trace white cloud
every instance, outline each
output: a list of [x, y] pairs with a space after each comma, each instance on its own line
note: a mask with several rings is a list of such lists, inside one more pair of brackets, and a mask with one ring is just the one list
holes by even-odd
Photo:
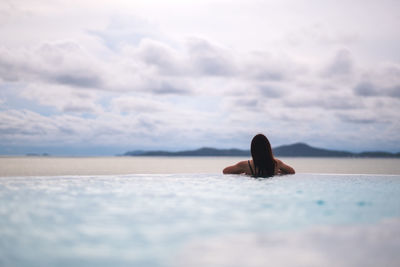
[[[389, 48], [399, 46], [398, 27], [393, 27], [396, 21], [398, 3], [391, 1], [354, 1], [345, 3], [312, 1], [306, 5], [297, 1], [171, 1], [167, 3], [159, 1], [84, 1], [71, 5], [65, 1], [38, 1], [34, 3], [22, 1], [1, 2], [0, 12], [2, 43], [0, 47], [0, 112], [7, 123], [2, 123], [2, 137], [12, 143], [50, 143], [62, 140], [68, 143], [121, 143], [152, 147], [195, 147], [205, 145], [246, 147], [252, 132], [268, 132], [272, 140], [280, 144], [295, 141], [308, 141], [312, 144], [344, 149], [350, 148], [355, 129], [361, 126], [358, 148], [375, 149], [383, 146], [392, 149], [400, 149], [392, 144], [397, 140], [395, 132], [399, 129], [400, 73], [398, 49]], [[370, 139], [371, 132], [382, 137], [387, 143]]]
[[25, 87], [19, 96], [36, 102], [44, 106], [48, 106], [52, 107], [58, 111], [63, 112], [90, 113], [95, 113], [100, 112], [102, 108], [96, 103], [98, 100], [98, 95], [92, 90], [81, 90], [78, 88], [62, 85], [34, 84], [35, 85]]
[[111, 109], [119, 112], [123, 112], [127, 113], [132, 112], [138, 112], [136, 113], [142, 112], [149, 113], [158, 112], [156, 113], [163, 112], [169, 112], [173, 105], [163, 103], [150, 98], [145, 98], [129, 96], [124, 96], [122, 97], [116, 97], [111, 100]]
[[186, 70], [182, 57], [179, 53], [167, 45], [163, 43], [154, 40], [148, 39], [143, 39], [139, 44], [137, 48], [135, 48], [134, 53], [135, 58], [141, 61], [147, 65], [154, 66], [160, 74], [169, 76], [172, 75], [179, 75], [183, 74]]
[[58, 84], [63, 84], [80, 87], [98, 88], [102, 86], [102, 78], [103, 76], [102, 63], [88, 53], [80, 46], [76, 42], [63, 41], [62, 42], [46, 43], [37, 48], [29, 49], [6, 49], [4, 48], [0, 50], [0, 77], [6, 81], [20, 81], [31, 82], [40, 81]]

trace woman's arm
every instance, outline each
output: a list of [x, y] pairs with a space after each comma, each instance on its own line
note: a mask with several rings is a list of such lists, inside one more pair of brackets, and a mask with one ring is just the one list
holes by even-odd
[[223, 169], [223, 174], [241, 174], [246, 172], [245, 168], [245, 164], [247, 164], [247, 162], [245, 161], [241, 161], [234, 165], [230, 166], [227, 167]]
[[277, 166], [278, 170], [283, 174], [295, 174], [295, 170], [290, 166], [284, 163], [280, 160], [275, 158], [275, 159]]

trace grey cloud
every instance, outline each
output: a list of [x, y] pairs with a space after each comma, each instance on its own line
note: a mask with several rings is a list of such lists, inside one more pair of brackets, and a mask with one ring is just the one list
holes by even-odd
[[102, 136], [100, 135], [109, 136], [114, 136], [123, 134], [127, 134], [126, 133], [124, 130], [124, 129], [119, 128], [112, 125], [103, 125], [96, 127], [95, 131], [94, 131], [96, 135]]
[[137, 51], [137, 55], [140, 60], [150, 65], [156, 66], [158, 70], [161, 74], [170, 75], [180, 75], [184, 73], [183, 63], [178, 58], [177, 54], [174, 50], [162, 43], [151, 40], [146, 39], [140, 43], [139, 47]]
[[356, 86], [354, 86], [353, 91], [355, 95], [367, 97], [383, 97], [400, 98], [400, 65], [397, 63], [384, 62], [386, 63], [377, 64], [373, 69], [367, 71], [363, 74], [362, 78]]
[[82, 92], [84, 91], [73, 91], [71, 95], [76, 98], [84, 100], [86, 99], [89, 100], [93, 99], [93, 95], [89, 93], [86, 92], [88, 91]]
[[400, 85], [398, 85], [387, 87], [379, 87], [374, 84], [370, 82], [362, 82], [355, 86], [353, 90], [356, 95], [361, 96], [369, 97], [374, 96], [386, 96], [395, 98], [399, 98], [400, 96]]
[[[242, 96], [225, 97], [223, 100], [222, 104], [222, 108], [229, 112], [230, 113], [233, 111], [238, 110], [248, 112], [246, 111], [252, 112], [259, 111], [261, 106], [260, 103], [268, 101], [260, 97], [259, 97], [251, 95], [244, 95]], [[233, 116], [236, 118], [233, 120], [240, 120], [238, 116]]]
[[146, 130], [153, 131], [157, 130], [157, 124], [150, 120], [145, 118], [139, 118], [138, 123], [138, 127]]
[[70, 73], [68, 74], [58, 74], [51, 78], [53, 80], [57, 83], [67, 85], [82, 87], [97, 88], [101, 88], [103, 85], [101, 80], [97, 75], [89, 74], [91, 73], [82, 74], [84, 73], [76, 74]]
[[327, 76], [344, 75], [348, 75], [352, 73], [353, 69], [353, 62], [351, 58], [351, 54], [349, 50], [343, 49], [339, 51], [338, 51], [333, 59], [324, 71], [323, 74]]
[[19, 94], [20, 97], [30, 100], [32, 100], [44, 106], [52, 107], [59, 111], [65, 112], [84, 113], [94, 113], [101, 110], [101, 106], [96, 103], [98, 100], [98, 94], [93, 90], [84, 90], [84, 91], [74, 88], [73, 90], [72, 88], [58, 85], [57, 86], [42, 84], [36, 84], [38, 85], [33, 85], [23, 88]]
[[355, 99], [349, 99], [346, 97], [331, 97], [333, 98], [324, 99], [324, 100], [320, 102], [321, 106], [328, 109], [342, 109], [340, 110], [349, 109], [358, 109], [363, 107], [363, 103], [362, 102]]
[[204, 40], [200, 39], [191, 39], [188, 44], [188, 48], [189, 54], [190, 59], [193, 63], [196, 71], [203, 75], [220, 76], [228, 76], [236, 74], [237, 72], [233, 58], [227, 52], [220, 48]]
[[283, 89], [275, 86], [269, 85], [260, 85], [259, 87], [258, 85], [259, 92], [264, 96], [268, 98], [279, 98], [283, 96], [284, 94]]
[[[244, 62], [246, 57], [238, 58], [237, 62], [229, 50], [218, 46], [201, 39], [191, 39], [186, 46], [186, 50], [177, 50], [164, 43], [148, 39], [143, 39], [136, 48], [125, 50], [128, 54], [115, 55], [112, 67], [106, 64], [102, 59], [88, 53], [78, 44], [74, 42], [64, 42], [46, 43], [38, 49], [22, 52], [15, 50], [6, 51], [0, 50], [0, 75], [3, 79], [37, 83], [46, 83], [56, 85], [64, 85], [74, 88], [91, 88], [99, 90], [118, 91], [140, 91], [158, 94], [192, 94], [194, 90], [186, 81], [195, 79], [199, 77], [206, 79], [216, 77], [223, 78], [232, 77], [235, 73], [234, 80], [245, 80], [249, 77], [253, 80], [263, 81], [268, 80], [281, 81], [287, 77], [292, 70], [285, 71], [285, 67], [274, 68], [258, 62], [253, 63], [253, 69], [238, 68], [236, 63]], [[267, 88], [261, 88], [262, 92], [267, 92], [270, 97], [279, 97], [281, 93]]]
[[[280, 114], [300, 118], [309, 116], [308, 122], [316, 118], [324, 123], [314, 123], [321, 137], [329, 130], [324, 125], [339, 129], [334, 134], [342, 136], [347, 132], [353, 133], [353, 129], [343, 128], [338, 118], [330, 121], [336, 112], [357, 109], [361, 112], [367, 111], [384, 113], [378, 101], [388, 103], [384, 110], [397, 111], [400, 92], [399, 70], [397, 45], [399, 37], [395, 34], [395, 6], [376, 2], [373, 6], [379, 8], [377, 16], [365, 16], [361, 19], [357, 16], [342, 16], [348, 20], [339, 22], [335, 20], [337, 14], [359, 10], [361, 3], [351, 4], [351, 9], [343, 9], [345, 5], [335, 5], [332, 1], [327, 4], [335, 10], [300, 4], [291, 10], [303, 9], [316, 16], [292, 16], [294, 23], [289, 25], [282, 14], [287, 14], [286, 5], [259, 5], [261, 1], [250, 1], [237, 4], [223, 3], [221, 7], [230, 9], [221, 16], [209, 16], [217, 20], [200, 25], [195, 25], [201, 16], [186, 22], [195, 24], [189, 25], [179, 25], [183, 17], [173, 18], [165, 5], [156, 9], [150, 4], [98, 4], [89, 17], [84, 11], [93, 8], [93, 2], [69, 6], [67, 2], [52, 1], [46, 1], [40, 4], [24, 3], [19, 4], [21, 13], [13, 13], [10, 22], [0, 28], [3, 36], [0, 47], [0, 82], [8, 86], [8, 81], [20, 81], [12, 85], [13, 95], [2, 94], [5, 98], [3, 110], [23, 107], [45, 113], [43, 125], [62, 125], [69, 123], [53, 115], [66, 111], [69, 116], [83, 119], [74, 123], [77, 136], [95, 137], [92, 126], [100, 122], [114, 124], [124, 131], [127, 124], [132, 126], [131, 132], [141, 131], [133, 122], [136, 118], [136, 111], [129, 113], [130, 107], [114, 109], [110, 104], [114, 98], [133, 94], [165, 101], [167, 107], [158, 112], [148, 111], [149, 116], [162, 117], [173, 134], [151, 143], [156, 146], [164, 143], [171, 136], [176, 136], [175, 128], [186, 129], [190, 123], [206, 132], [215, 127], [223, 128], [224, 124], [217, 125], [228, 115], [233, 117], [247, 109], [259, 108], [273, 115], [269, 124], [275, 132], [282, 132]], [[193, 39], [186, 45], [170, 38], [186, 36], [192, 34], [202, 34], [211, 38], [215, 37], [223, 45], [200, 39]], [[287, 31], [300, 34], [303, 45], [291, 47], [281, 40]], [[225, 133], [234, 132], [238, 129], [261, 126], [246, 116], [246, 127], [241, 123], [236, 129], [226, 124]], [[185, 5], [182, 10], [179, 4], [174, 10], [180, 14], [199, 15], [193, 9], [200, 5]], [[321, 70], [322, 57], [334, 48], [348, 46], [350, 50], [335, 51]], [[268, 28], [263, 34], [257, 34], [254, 27], [265, 25], [259, 19], [277, 26]], [[30, 91], [32, 85], [43, 89], [36, 92], [26, 102], [21, 91]], [[398, 134], [379, 128], [383, 139], [398, 139]], [[49, 130], [52, 139], [64, 142], [63, 133], [58, 130]], [[379, 74], [379, 65], [386, 61], [393, 66], [387, 73]], [[373, 121], [371, 117], [348, 117], [344, 119], [367, 123]], [[356, 28], [363, 38], [359, 38], [357, 43], [350, 44], [351, 34]], [[88, 116], [79, 113], [94, 108], [102, 112]], [[360, 74], [358, 67], [369, 72], [359, 80], [352, 80]], [[51, 40], [39, 50], [33, 47], [42, 40]], [[379, 21], [383, 23], [384, 32], [370, 26]], [[92, 93], [92, 97], [74, 96], [76, 91]], [[136, 16], [150, 19], [159, 26], [144, 21], [135, 20]], [[38, 121], [34, 119], [21, 119], [21, 125]], [[170, 36], [163, 36], [157, 29], [165, 29]], [[306, 34], [301, 30], [320, 25]], [[236, 31], [225, 31], [233, 22]], [[140, 143], [146, 138], [138, 134], [136, 142]], [[187, 94], [199, 94], [187, 102]], [[320, 76], [323, 70], [330, 76], [326, 79]], [[398, 118], [390, 117], [393, 125], [397, 125]], [[204, 115], [206, 109], [212, 110], [210, 117]], [[69, 38], [76, 41], [68, 42], [64, 41], [52, 42]], [[270, 83], [264, 87], [257, 87], [261, 82]], [[192, 110], [197, 117], [193, 123], [194, 116], [188, 114]], [[241, 93], [237, 95], [233, 88], [239, 88]], [[330, 85], [338, 90], [325, 90]], [[293, 125], [293, 132], [298, 131], [298, 125]], [[95, 31], [87, 32], [83, 27], [88, 27]], [[235, 105], [245, 107], [238, 112]], [[230, 102], [228, 108], [224, 108], [225, 101]], [[183, 120], [181, 114], [190, 117]], [[151, 133], [162, 136], [163, 132]], [[368, 23], [368, 28], [359, 26]], [[176, 108], [172, 113], [169, 106]], [[31, 140], [27, 135], [24, 142]], [[0, 22], [5, 19], [0, 14]], [[189, 132], [182, 131], [182, 136]], [[237, 97], [234, 102], [231, 96]], [[103, 27], [111, 19], [111, 23]]]
[[220, 76], [226, 76], [233, 75], [234, 71], [232, 67], [228, 61], [222, 58], [218, 58], [211, 56], [196, 56], [195, 60], [195, 64], [197, 68], [201, 73], [209, 75]]
[[[176, 57], [177, 53], [165, 45], [152, 41], [145, 41], [132, 59], [122, 59], [122, 56], [117, 56], [112, 67], [108, 65], [103, 61], [95, 58], [87, 53], [77, 44], [69, 42], [64, 43], [44, 44], [38, 49], [25, 51], [0, 49], [0, 78], [7, 81], [20, 81], [32, 84], [55, 85], [64, 85], [74, 88], [90, 88], [98, 90], [117, 91], [140, 91], [159, 94], [190, 94], [190, 87], [184, 84], [180, 76], [174, 80], [168, 78], [177, 75], [187, 75], [191, 73], [182, 66], [182, 62]], [[154, 72], [153, 66], [157, 67], [158, 72]]]
[[126, 113], [134, 112], [135, 113], [154, 113], [170, 111], [171, 110], [171, 106], [155, 100], [153, 99], [148, 99], [139, 97], [125, 96], [112, 99], [111, 104], [111, 108], [119, 112]]
[[[51, 144], [55, 142], [67, 144], [69, 143], [84, 142], [87, 140], [91, 141], [97, 136], [96, 127], [100, 126], [104, 128], [105, 127], [116, 124], [112, 121], [104, 123], [95, 119], [87, 118], [83, 118], [78, 116], [64, 115], [55, 115], [45, 116], [35, 112], [29, 111], [7, 110], [9, 111], [0, 111], [0, 143], [6, 143], [11, 140], [16, 144], [24, 143], [45, 144]], [[3, 125], [3, 121], [7, 122], [7, 124]]]
[[260, 102], [260, 99], [254, 98], [241, 98], [239, 99], [235, 99], [232, 104], [234, 106], [239, 106], [248, 108], [253, 109], [257, 108]]
[[396, 85], [398, 86], [395, 86], [388, 88], [388, 95], [392, 97], [400, 98], [400, 85]]
[[70, 104], [66, 104], [66, 105], [62, 107], [62, 111], [65, 112], [85, 113], [91, 113], [96, 111], [93, 105], [88, 105], [90, 106], [84, 105]]
[[284, 80], [285, 76], [283, 73], [276, 70], [261, 69], [254, 73], [253, 77], [258, 80], [263, 80], [276, 81], [280, 81]]
[[22, 134], [20, 133], [27, 134], [35, 134], [31, 132], [27, 132], [20, 128], [12, 127], [8, 127], [5, 125], [0, 125], [0, 135], [7, 135]]
[[268, 82], [283, 82], [291, 80], [301, 73], [305, 73], [306, 69], [301, 65], [289, 59], [288, 57], [278, 56], [265, 52], [261, 52], [257, 51], [249, 54], [244, 58], [242, 58], [240, 71], [242, 76], [247, 79], [254, 80], [261, 82], [263, 81]]
[[191, 77], [196, 76], [211, 77], [215, 76], [224, 77], [236, 75], [240, 78], [246, 77], [253, 80], [264, 81], [282, 81], [288, 79], [299, 66], [294, 66], [293, 62], [284, 62], [282, 58], [273, 59], [262, 54], [257, 55], [256, 58], [246, 58], [246, 56], [236, 59], [229, 50], [210, 43], [205, 40], [197, 38], [191, 38], [186, 46], [187, 54], [176, 50], [163, 43], [147, 39], [143, 40], [136, 51], [136, 55], [139, 60], [151, 66], [155, 66], [160, 74], [165, 75], [171, 75]]
[[355, 91], [356, 95], [363, 96], [374, 96], [378, 95], [378, 91], [372, 83], [368, 82], [360, 82], [354, 89], [354, 93]]
[[17, 81], [21, 79], [21, 72], [25, 72], [23, 71], [26, 70], [26, 64], [23, 63], [22, 58], [19, 58], [12, 54], [13, 53], [4, 49], [0, 49], [0, 78], [6, 81], [11, 81], [9, 82]]
[[190, 91], [174, 85], [169, 82], [161, 82], [160, 84], [152, 86], [148, 89], [157, 94], [172, 94], [185, 95], [190, 93]]
[[45, 129], [39, 126], [34, 126], [25, 124], [15, 125], [15, 124], [11, 126], [9, 125], [4, 125], [0, 124], [0, 135], [8, 135], [10, 136], [15, 135], [34, 136], [38, 136], [42, 135], [46, 133]]
[[14, 51], [0, 50], [0, 78], [9, 81], [25, 81], [29, 82], [36, 81], [46, 81], [51, 83], [68, 85], [82, 87], [93, 87], [100, 88], [105, 85], [101, 77], [101, 71], [97, 63], [92, 60], [89, 55], [84, 52], [77, 44], [70, 42], [60, 42], [52, 44], [47, 43], [42, 45], [39, 49], [26, 51], [16, 50]]
[[364, 107], [364, 103], [357, 99], [349, 97], [343, 96], [336, 96], [326, 95], [318, 98], [312, 97], [314, 98], [298, 99], [294, 98], [284, 101], [285, 105], [289, 107], [317, 107], [330, 110], [346, 110], [359, 109]]
[[76, 54], [83, 55], [83, 49], [78, 43], [71, 41], [58, 41], [56, 42], [50, 42], [52, 43], [47, 42], [42, 44], [35, 52], [45, 59], [45, 60], [49, 61], [53, 63], [62, 63], [65, 59], [65, 55], [73, 56]]
[[379, 120], [375, 118], [371, 118], [371, 117], [367, 115], [363, 116], [357, 116], [350, 114], [340, 113], [342, 114], [337, 114], [337, 117], [342, 121], [347, 123], [366, 124], [371, 124], [378, 123], [379, 121]]
[[57, 128], [59, 129], [58, 130], [62, 133], [68, 135], [73, 135], [77, 133], [74, 129], [67, 127], [61, 126]]

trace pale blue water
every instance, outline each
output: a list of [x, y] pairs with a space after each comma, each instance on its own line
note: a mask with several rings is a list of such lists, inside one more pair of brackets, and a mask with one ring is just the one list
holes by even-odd
[[[384, 252], [387, 266], [398, 261], [397, 253], [388, 253], [400, 248], [397, 241], [400, 213], [400, 176], [299, 174], [268, 179], [255, 179], [244, 176], [225, 176], [217, 174], [179, 174], [163, 175], [83, 176], [29, 177], [0, 177], [0, 266], [186, 266], [188, 261], [186, 255], [189, 247], [200, 242], [211, 244], [213, 239], [226, 240], [230, 236], [240, 236], [248, 234], [259, 236], [293, 233], [298, 236], [305, 231], [320, 227], [355, 227], [359, 229], [382, 228], [381, 222], [392, 218], [391, 232], [387, 233], [394, 243]], [[374, 244], [386, 244], [388, 239], [368, 230], [366, 235], [375, 235]], [[190, 265], [197, 265], [196, 258], [205, 260], [191, 250]], [[228, 266], [220, 260], [207, 265]], [[333, 238], [335, 230], [331, 230], [328, 239]], [[307, 242], [312, 239], [302, 235]], [[276, 246], [269, 243], [268, 248]], [[257, 240], [255, 247], [260, 247]]]

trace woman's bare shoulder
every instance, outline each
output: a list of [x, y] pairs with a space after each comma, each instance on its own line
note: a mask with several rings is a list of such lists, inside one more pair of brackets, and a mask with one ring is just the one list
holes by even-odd
[[282, 161], [276, 158], [274, 158], [276, 165], [276, 166], [278, 173], [289, 174], [294, 174], [295, 172], [295, 170], [293, 168]]
[[247, 161], [240, 161], [234, 165], [226, 167], [223, 171], [224, 174], [236, 174], [245, 173], [247, 169]]
[[247, 160], [243, 160], [245, 161], [241, 161], [236, 164], [241, 167], [245, 167], [248, 166], [248, 162], [250, 161]]

